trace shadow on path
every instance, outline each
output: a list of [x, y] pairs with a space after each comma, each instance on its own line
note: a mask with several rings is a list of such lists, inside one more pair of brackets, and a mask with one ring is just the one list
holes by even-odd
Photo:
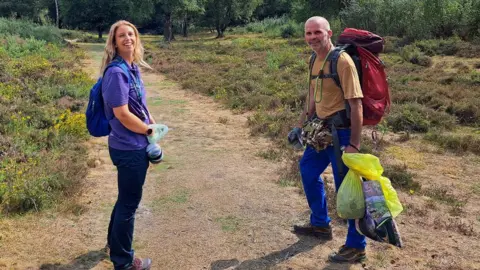
[[89, 251], [88, 253], [81, 255], [75, 259], [67, 265], [58, 264], [44, 264], [39, 268], [42, 270], [76, 270], [91, 269], [103, 260], [109, 257], [108, 256], [103, 249], [101, 250], [93, 251]]
[[224, 270], [229, 269], [242, 270], [246, 270], [267, 269], [289, 259], [289, 258], [294, 256], [300, 253], [308, 251], [312, 249], [316, 246], [325, 242], [316, 238], [307, 236], [298, 235], [299, 239], [297, 242], [286, 248], [280, 251], [274, 252], [260, 258], [245, 261], [241, 262], [237, 259], [221, 260], [216, 261], [211, 264], [211, 270]]

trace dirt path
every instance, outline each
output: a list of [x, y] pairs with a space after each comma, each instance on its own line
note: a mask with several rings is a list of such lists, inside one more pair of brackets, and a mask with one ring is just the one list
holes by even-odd
[[[154, 269], [223, 269], [225, 265], [248, 262], [248, 269], [263, 268], [274, 265], [298, 252], [312, 249], [316, 242], [311, 239], [300, 240], [289, 231], [298, 214], [306, 210], [305, 201], [295, 188], [284, 188], [277, 185], [279, 164], [270, 162], [257, 156], [258, 152], [269, 148], [269, 142], [260, 138], [250, 138], [245, 116], [232, 114], [207, 98], [180, 89], [177, 85], [154, 73], [144, 73], [143, 79], [148, 92], [149, 107], [157, 122], [167, 124], [172, 129], [162, 144], [167, 158], [162, 164], [150, 167], [144, 189], [144, 196], [137, 215], [134, 244], [137, 255], [153, 257]], [[1, 246], [9, 245], [0, 258], [0, 268], [15, 269], [111, 269], [110, 263], [101, 250], [105, 243], [105, 235], [111, 209], [116, 197], [116, 172], [108, 156], [106, 140], [102, 138], [90, 140], [91, 157], [98, 159], [100, 165], [90, 171], [84, 192], [79, 201], [83, 213], [77, 216], [58, 212], [54, 209], [42, 214], [32, 215], [2, 222]], [[89, 72], [95, 75], [101, 58], [101, 45], [89, 45], [92, 55], [85, 68]]]
[[[245, 116], [233, 114], [208, 98], [184, 90], [158, 73], [144, 73], [143, 78], [147, 89], [149, 107], [157, 122], [167, 124], [171, 129], [162, 145], [167, 156], [164, 162], [149, 169], [142, 202], [137, 214], [134, 245], [137, 255], [152, 257], [155, 269], [360, 269], [426, 269], [473, 269], [478, 267], [478, 235], [452, 231], [442, 221], [435, 227], [436, 222], [444, 220], [443, 212], [426, 210], [425, 200], [402, 193], [400, 198], [412, 210], [400, 216], [398, 220], [407, 246], [401, 250], [369, 241], [369, 259], [366, 265], [331, 265], [325, 262], [326, 256], [342, 244], [346, 233], [346, 226], [333, 222], [335, 239], [325, 244], [311, 238], [300, 238], [290, 232], [292, 224], [306, 219], [307, 213], [306, 201], [297, 188], [278, 186], [280, 164], [260, 158], [257, 154], [269, 148], [269, 140], [250, 137]], [[0, 269], [113, 269], [106, 255], [101, 249], [105, 244], [106, 232], [110, 213], [116, 197], [116, 172], [108, 156], [106, 138], [89, 141], [91, 158], [98, 160], [88, 176], [82, 196], [55, 209], [22, 217], [0, 220]], [[85, 69], [94, 77], [101, 59], [101, 45], [84, 45], [92, 57], [85, 65]], [[473, 200], [466, 211], [476, 219], [478, 207]], [[445, 163], [451, 163], [454, 159], [468, 168], [478, 162], [461, 163], [463, 159], [451, 156]], [[466, 188], [475, 183], [474, 179], [468, 179]], [[436, 257], [442, 264], [431, 263]], [[426, 162], [426, 166], [435, 166], [434, 162]], [[453, 231], [463, 228], [460, 223]], [[476, 169], [470, 175], [479, 173]]]

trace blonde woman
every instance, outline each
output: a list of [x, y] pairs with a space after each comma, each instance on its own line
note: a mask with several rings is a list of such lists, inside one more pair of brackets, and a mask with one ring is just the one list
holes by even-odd
[[154, 131], [148, 126], [155, 123], [147, 108], [144, 86], [142, 82], [138, 65], [150, 68], [143, 60], [143, 47], [140, 40], [138, 31], [134, 25], [126, 21], [119, 21], [111, 26], [104, 53], [101, 70], [103, 75], [102, 86], [102, 94], [104, 101], [104, 110], [110, 125], [111, 131], [108, 139], [109, 151], [113, 164], [117, 167], [118, 177], [118, 197], [112, 212], [109, 226], [107, 239], [110, 252], [110, 258], [114, 265], [115, 269], [127, 269], [131, 270], [150, 269], [152, 259], [140, 259], [134, 256], [132, 245], [135, 215], [136, 210], [141, 200], [143, 187], [149, 165], [149, 161], [146, 150], [148, 143], [147, 136], [152, 136]]

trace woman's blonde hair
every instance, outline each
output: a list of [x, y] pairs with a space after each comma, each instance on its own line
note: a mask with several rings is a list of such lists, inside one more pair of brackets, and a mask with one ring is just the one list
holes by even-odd
[[116, 45], [115, 36], [117, 30], [120, 26], [125, 25], [129, 26], [134, 30], [135, 34], [135, 40], [134, 57], [133, 62], [140, 66], [147, 67], [145, 68], [153, 69], [143, 59], [144, 53], [144, 49], [142, 44], [140, 40], [139, 33], [137, 29], [133, 24], [129, 22], [124, 20], [120, 20], [113, 24], [110, 28], [104, 51], [104, 53], [100, 70], [100, 76], [103, 76], [103, 73], [108, 64], [113, 60], [117, 53], [115, 45]]

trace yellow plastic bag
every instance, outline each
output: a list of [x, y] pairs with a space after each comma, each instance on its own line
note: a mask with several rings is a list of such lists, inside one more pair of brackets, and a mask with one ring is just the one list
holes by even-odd
[[382, 176], [384, 170], [379, 161], [378, 157], [370, 154], [352, 153], [345, 153], [341, 156], [344, 163], [349, 169], [354, 171], [362, 177], [368, 180], [375, 180]]
[[376, 181], [379, 181], [381, 185], [382, 191], [384, 195], [386, 202], [387, 206], [389, 209], [391, 213], [394, 218], [400, 214], [403, 210], [403, 208], [398, 198], [397, 192], [395, 190], [391, 184], [391, 181], [387, 178], [382, 176]]
[[343, 180], [338, 192], [337, 197], [337, 213], [341, 218], [348, 219], [358, 219], [363, 217], [365, 213], [365, 202], [362, 187], [362, 178], [353, 171], [349, 171]]
[[380, 182], [385, 199], [388, 207], [393, 217], [397, 216], [402, 212], [403, 208], [398, 198], [398, 196], [389, 179], [382, 176], [384, 170], [379, 161], [378, 157], [374, 156], [370, 154], [352, 153], [345, 153], [342, 155], [342, 159], [346, 166], [350, 168], [349, 172], [353, 171], [362, 177], [368, 180], [375, 180]]

